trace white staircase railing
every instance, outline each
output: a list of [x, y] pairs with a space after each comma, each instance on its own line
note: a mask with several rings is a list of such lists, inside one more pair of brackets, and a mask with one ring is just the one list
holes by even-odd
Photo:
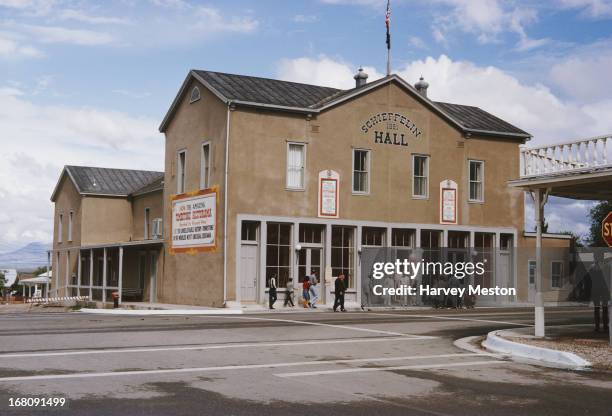
[[530, 148], [522, 148], [520, 156], [520, 177], [526, 177], [547, 174], [567, 172], [580, 169], [612, 166], [612, 157], [608, 154], [612, 150], [612, 146], [608, 146], [608, 140], [612, 141], [612, 134], [554, 144]]

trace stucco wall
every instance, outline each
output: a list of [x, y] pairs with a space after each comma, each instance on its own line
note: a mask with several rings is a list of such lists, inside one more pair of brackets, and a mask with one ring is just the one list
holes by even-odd
[[[204, 87], [196, 83], [188, 86], [186, 93], [166, 131], [164, 206], [164, 237], [166, 244], [164, 259], [164, 276], [159, 283], [158, 295], [161, 302], [221, 306], [223, 299], [223, 192], [227, 109], [219, 99], [213, 95]], [[204, 142], [211, 142], [211, 158], [210, 181], [212, 186], [217, 186], [219, 190], [217, 213], [217, 240], [216, 251], [200, 253], [170, 253], [172, 197], [177, 194], [177, 151], [187, 149], [186, 160], [185, 193], [194, 192], [200, 190], [200, 177], [201, 147]], [[190, 93], [194, 85], [199, 85], [201, 93], [201, 100], [189, 104]]]
[[133, 219], [132, 238], [134, 240], [140, 240], [144, 239], [145, 207], [150, 209], [148, 228], [149, 235], [148, 238], [151, 239], [152, 227], [152, 221], [156, 218], [162, 218], [163, 214], [163, 190], [152, 192], [136, 196], [132, 199], [132, 215]]
[[82, 199], [82, 245], [88, 245], [112, 243], [129, 241], [131, 236], [132, 228], [132, 210], [130, 201], [126, 198], [118, 197], [107, 197], [85, 196]]

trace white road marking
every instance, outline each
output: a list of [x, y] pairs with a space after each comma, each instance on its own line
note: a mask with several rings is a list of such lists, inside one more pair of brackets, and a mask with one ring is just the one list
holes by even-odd
[[445, 315], [427, 315], [405, 314], [376, 313], [375, 311], [374, 315], [389, 316], [414, 317], [412, 318], [430, 318], [444, 320], [455, 320], [466, 321], [479, 322], [500, 324], [518, 326], [525, 327], [527, 326], [532, 327], [535, 325], [529, 324], [503, 321], [491, 320], [477, 319], [467, 318]]
[[493, 360], [488, 360], [486, 361], [472, 361], [456, 363], [411, 365], [405, 366], [383, 367], [363, 367], [347, 369], [331, 370], [327, 370], [308, 372], [285, 373], [275, 374], [275, 376], [287, 378], [288, 377], [296, 377], [324, 375], [348, 373], [369, 372], [382, 371], [403, 370], [426, 369], [445, 368], [482, 365], [495, 364], [505, 364], [510, 362]]
[[6, 377], [0, 378], [0, 382], [29, 381], [48, 380], [67, 379], [90, 378], [141, 375], [187, 373], [238, 370], [289, 367], [315, 365], [382, 362], [421, 359], [466, 357], [475, 356], [480, 356], [483, 354], [469, 353], [464, 353], [460, 354], [447, 354], [423, 356], [383, 357], [337, 360], [324, 360], [297, 362], [237, 365], [210, 367], [183, 368], [171, 369], [145, 370], [120, 371], [110, 372], [86, 373], [56, 374], [26, 376]]
[[238, 316], [225, 316], [222, 318], [231, 319], [259, 320], [281, 322], [302, 324], [306, 325], [321, 326], [341, 329], [374, 333], [397, 336], [408, 337], [418, 337], [422, 339], [432, 339], [438, 337], [415, 335], [390, 331], [388, 331], [373, 329], [342, 325], [330, 324], [318, 322], [273, 318], [252, 317]]
[[297, 341], [275, 342], [220, 344], [208, 345], [165, 347], [131, 348], [104, 349], [86, 350], [79, 350], [55, 352], [10, 353], [0, 354], [0, 359], [11, 358], [26, 358], [39, 357], [62, 356], [87, 355], [103, 354], [160, 352], [171, 351], [190, 351], [220, 349], [263, 347], [290, 346], [354, 343], [387, 342], [404, 341], [413, 341], [425, 339], [430, 339], [433, 337], [396, 337], [382, 338], [372, 337], [370, 338], [354, 338], [335, 340]]

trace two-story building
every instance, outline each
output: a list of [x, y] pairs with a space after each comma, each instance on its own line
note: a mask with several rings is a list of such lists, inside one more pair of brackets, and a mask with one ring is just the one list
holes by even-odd
[[[73, 246], [80, 246], [81, 270], [76, 272], [78, 282], [88, 261], [93, 280], [112, 269], [126, 277], [145, 273], [144, 281], [122, 285], [139, 288], [152, 299], [166, 303], [217, 306], [265, 302], [269, 278], [275, 276], [281, 289], [291, 277], [296, 289], [313, 270], [321, 276], [323, 300], [329, 303], [334, 279], [341, 271], [349, 276], [348, 300], [359, 301], [360, 255], [364, 247], [477, 248], [482, 256], [497, 252], [479, 283], [486, 286], [517, 286], [519, 300], [530, 298], [529, 263], [514, 256], [512, 248], [534, 246], [524, 229], [524, 193], [507, 185], [519, 173], [519, 146], [531, 137], [528, 133], [477, 107], [433, 101], [427, 97], [427, 84], [422, 79], [413, 86], [395, 74], [369, 83], [362, 70], [355, 76], [356, 88], [346, 90], [247, 76], [191, 70], [159, 128], [165, 135], [165, 172], [145, 174], [137, 184], [126, 179], [132, 170], [108, 180], [120, 188], [103, 195], [94, 190], [87, 168], [67, 167], [53, 196], [56, 206], [56, 235], [54, 243], [54, 275], [74, 282], [71, 271], [61, 272], [62, 262], [73, 265], [76, 259], [58, 257]], [[163, 218], [163, 242], [147, 238], [143, 207], [151, 205], [150, 218]], [[122, 267], [95, 268], [101, 255], [112, 259], [124, 250], [130, 264], [117, 261]], [[149, 283], [150, 271], [138, 272], [142, 253], [156, 261], [155, 283]], [[75, 241], [70, 244], [66, 231], [57, 233], [68, 220], [73, 221]], [[568, 247], [568, 239], [550, 239], [550, 245]], [[106, 275], [106, 290], [114, 276]], [[78, 169], [80, 182], [71, 178]]]

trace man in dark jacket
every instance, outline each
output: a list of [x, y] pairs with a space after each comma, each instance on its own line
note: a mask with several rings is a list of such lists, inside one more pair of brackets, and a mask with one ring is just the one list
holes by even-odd
[[340, 306], [342, 312], [346, 311], [344, 307], [344, 296], [346, 288], [345, 281], [345, 276], [342, 272], [335, 281], [334, 288], [335, 299], [334, 302], [333, 311], [337, 313], [337, 307]]

